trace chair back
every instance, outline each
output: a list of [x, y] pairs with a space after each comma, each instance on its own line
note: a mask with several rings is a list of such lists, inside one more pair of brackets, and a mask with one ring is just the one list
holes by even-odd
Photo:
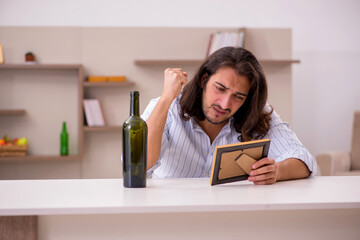
[[350, 157], [351, 155], [351, 170], [360, 170], [360, 111], [355, 111], [354, 115], [353, 130], [352, 141], [351, 152]]

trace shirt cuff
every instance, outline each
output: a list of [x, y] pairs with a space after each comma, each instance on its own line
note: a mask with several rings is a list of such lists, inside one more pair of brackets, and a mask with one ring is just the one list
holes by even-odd
[[154, 166], [147, 170], [147, 176], [148, 178], [153, 175], [154, 170], [160, 166], [160, 164], [159, 159], [154, 165]]

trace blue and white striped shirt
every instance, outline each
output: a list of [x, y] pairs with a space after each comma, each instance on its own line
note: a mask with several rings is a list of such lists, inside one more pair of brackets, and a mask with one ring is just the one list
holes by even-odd
[[[180, 95], [172, 103], [169, 110], [162, 138], [160, 157], [152, 168], [148, 170], [148, 175], [152, 174], [153, 178], [173, 178], [196, 177], [210, 177], [214, 153], [216, 146], [221, 145], [231, 144], [239, 142], [238, 138], [241, 134], [237, 132], [232, 126], [232, 118], [222, 129], [212, 143], [207, 135], [192, 117], [189, 121], [184, 121], [180, 115]], [[271, 116], [270, 130], [264, 138], [269, 138], [271, 141], [268, 157], [274, 158], [276, 162], [282, 161], [289, 158], [296, 158], [301, 160], [306, 164], [313, 175], [317, 172], [317, 165], [315, 159], [301, 143], [294, 132], [290, 130], [289, 125], [281, 120], [278, 114], [274, 111]], [[147, 120], [158, 102], [159, 98], [151, 100], [141, 117], [145, 120]]]

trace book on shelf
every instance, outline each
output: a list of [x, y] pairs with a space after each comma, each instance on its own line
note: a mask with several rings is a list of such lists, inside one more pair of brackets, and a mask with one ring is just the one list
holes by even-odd
[[101, 107], [100, 103], [98, 99], [84, 99], [83, 102], [84, 111], [87, 125], [90, 126], [105, 126], [105, 123]]
[[240, 47], [244, 47], [244, 37], [245, 33], [244, 29], [238, 29], [240, 30], [228, 31], [221, 31], [214, 33], [211, 34], [208, 46], [207, 55], [208, 56], [215, 52], [215, 51], [219, 49], [227, 46]]
[[87, 82], [126, 82], [126, 76], [88, 76], [87, 78]]

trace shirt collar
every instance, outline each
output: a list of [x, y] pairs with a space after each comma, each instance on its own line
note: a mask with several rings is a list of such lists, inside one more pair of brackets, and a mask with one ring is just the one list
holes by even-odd
[[191, 117], [190, 119], [190, 123], [192, 128], [194, 131], [203, 132], [202, 128], [201, 128], [197, 122], [195, 121], [194, 117]]

